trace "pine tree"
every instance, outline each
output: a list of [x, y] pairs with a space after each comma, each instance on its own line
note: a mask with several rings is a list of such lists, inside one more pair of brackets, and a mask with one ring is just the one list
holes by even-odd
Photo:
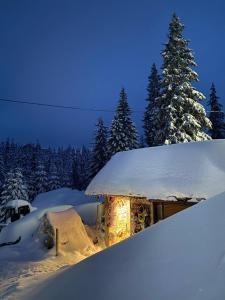
[[8, 202], [12, 200], [28, 200], [27, 188], [23, 181], [23, 176], [20, 169], [16, 168], [16, 169], [9, 171], [6, 176], [5, 184], [4, 184], [0, 199], [0, 208], [1, 206], [0, 215], [0, 222], [4, 221], [5, 215], [5, 209]]
[[3, 158], [0, 152], [0, 193], [2, 188], [2, 187], [4, 183], [5, 177], [5, 168]]
[[72, 170], [72, 186], [74, 189], [83, 190], [86, 188], [90, 180], [89, 169], [90, 155], [90, 151], [86, 148], [83, 146], [81, 149], [77, 150], [74, 156]]
[[206, 113], [204, 107], [198, 102], [206, 97], [192, 86], [192, 82], [198, 81], [198, 74], [190, 68], [196, 66], [192, 52], [188, 47], [189, 41], [183, 38], [182, 34], [184, 27], [177, 16], [174, 14], [169, 27], [168, 41], [162, 54], [164, 62], [163, 64], [162, 81], [161, 80], [162, 92], [159, 101], [160, 112], [159, 116], [160, 122], [160, 128], [156, 133], [154, 139], [154, 144], [169, 144], [183, 142], [207, 140], [211, 138], [203, 131], [207, 128], [211, 128], [211, 121], [206, 117]]
[[99, 118], [97, 123], [96, 125], [96, 129], [94, 141], [94, 145], [93, 149], [91, 153], [90, 164], [90, 179], [92, 179], [106, 163], [107, 161], [107, 129], [104, 125], [103, 119]]
[[57, 169], [55, 163], [53, 162], [51, 162], [50, 165], [48, 181], [48, 189], [49, 191], [57, 189], [58, 189], [62, 186], [60, 186], [60, 182]]
[[158, 115], [158, 101], [157, 101], [160, 94], [160, 77], [158, 74], [158, 72], [155, 64], [153, 64], [151, 69], [151, 73], [149, 77], [148, 78], [149, 81], [147, 89], [148, 95], [147, 99], [146, 99], [148, 103], [144, 114], [144, 127], [143, 125], [145, 136], [145, 141], [148, 146], [154, 146], [154, 139], [155, 133], [158, 129], [160, 125], [159, 122]]
[[217, 95], [215, 86], [212, 82], [210, 97], [210, 101], [209, 99], [208, 104], [210, 107], [210, 111], [209, 118], [212, 123], [212, 127], [209, 131], [210, 135], [211, 135], [212, 139], [221, 139], [225, 138], [225, 127], [224, 116], [223, 107], [219, 102], [219, 98]]
[[125, 90], [122, 88], [119, 101], [114, 118], [112, 122], [109, 134], [109, 137], [107, 145], [109, 158], [116, 153], [120, 151], [124, 151], [133, 149], [138, 148], [137, 134], [135, 126], [131, 119], [131, 111], [128, 104], [127, 97]]
[[38, 162], [39, 157], [37, 151], [36, 152], [36, 147], [32, 146], [30, 150], [30, 158], [26, 168], [26, 175], [28, 186], [28, 193], [30, 201], [33, 201], [34, 199], [37, 195], [37, 188], [36, 186], [39, 175], [37, 176], [36, 172], [38, 167], [39, 161]]
[[77, 155], [76, 155], [73, 160], [72, 171], [72, 186], [74, 189], [81, 190], [81, 186], [79, 174], [79, 167]]
[[35, 172], [34, 179], [35, 194], [36, 194], [35, 196], [40, 193], [46, 192], [47, 190], [48, 185], [47, 174], [45, 170], [44, 166], [40, 161]]
[[79, 154], [79, 164], [78, 162], [79, 169], [78, 167], [80, 182], [80, 190], [85, 190], [90, 180], [89, 169], [90, 155], [90, 151], [84, 146], [82, 146], [82, 147]]
[[145, 143], [143, 135], [141, 135], [139, 143], [139, 148], [145, 148]]

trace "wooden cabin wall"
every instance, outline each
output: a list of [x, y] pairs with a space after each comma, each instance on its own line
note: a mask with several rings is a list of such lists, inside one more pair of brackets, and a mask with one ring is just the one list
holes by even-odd
[[195, 203], [176, 202], [167, 202], [165, 201], [160, 203], [157, 201], [158, 202], [153, 202], [154, 210], [154, 223], [173, 215], [195, 204]]
[[121, 196], [111, 196], [106, 198], [105, 205], [105, 226], [106, 242], [107, 246], [110, 246], [123, 240], [129, 237], [130, 237], [131, 233], [130, 224], [130, 199], [129, 197]]

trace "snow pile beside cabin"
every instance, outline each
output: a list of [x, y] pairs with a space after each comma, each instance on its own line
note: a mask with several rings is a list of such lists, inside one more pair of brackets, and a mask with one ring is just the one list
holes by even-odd
[[121, 299], [126, 300], [149, 299], [166, 300], [170, 299], [175, 300], [224, 300], [225, 294], [224, 280], [225, 276], [225, 240], [224, 236], [225, 220], [225, 193], [224, 193], [206, 201], [203, 201], [196, 205], [156, 224], [126, 240], [97, 254], [66, 270], [42, 284], [34, 288], [25, 295], [18, 295], [17, 299], [30, 300], [38, 299], [47, 300], [52, 299], [56, 300], [69, 299], [90, 300], [88, 299], [109, 300]]
[[174, 197], [208, 198], [225, 191], [225, 140], [212, 140], [214, 141], [194, 142], [181, 144], [167, 145], [157, 147], [145, 148], [117, 153], [95, 177], [89, 185], [86, 191], [86, 195], [107, 195], [142, 196], [151, 199], [157, 199], [168, 200]]
[[83, 204], [92, 202], [96, 202], [96, 198], [94, 197], [89, 197], [85, 195], [82, 191], [79, 191], [75, 189], [67, 188], [61, 188], [48, 192], [39, 194], [34, 200], [32, 203], [32, 206], [36, 207], [39, 209], [48, 207], [52, 207], [62, 205], [68, 205], [75, 206], [81, 204]]
[[[94, 225], [96, 221], [97, 206], [98, 202], [93, 202], [95, 197], [88, 197], [82, 192], [65, 188], [38, 195], [32, 204], [38, 208], [22, 218], [10, 224], [1, 231], [0, 236], [0, 244], [16, 241], [21, 236], [21, 241], [14, 245], [0, 247], [0, 299], [18, 299], [17, 294], [24, 289], [48, 277], [58, 270], [77, 263], [92, 254], [100, 250], [105, 247], [103, 242], [100, 243], [100, 237], [98, 237], [98, 244], [93, 244], [96, 239], [96, 233], [94, 229], [88, 225]], [[47, 215], [54, 231], [56, 227], [59, 229], [59, 256], [55, 257], [55, 247], [49, 250], [46, 249], [43, 242], [46, 237], [46, 232], [41, 231], [42, 225]], [[22, 204], [19, 200], [19, 203], [15, 202], [10, 203], [13, 205]]]
[[[71, 208], [61, 212], [48, 212], [46, 215], [46, 219], [51, 228], [54, 238], [54, 233], [57, 227], [59, 234], [59, 252], [62, 253], [68, 252], [70, 253], [74, 252], [78, 252], [86, 256], [88, 256], [96, 252], [93, 243], [89, 237], [79, 215], [77, 213], [74, 208]], [[47, 233], [51, 235], [51, 232]], [[46, 228], [41, 227], [45, 230]]]
[[67, 188], [60, 189], [38, 195], [32, 203], [33, 207], [37, 208], [30, 213], [15, 222], [11, 223], [1, 231], [0, 236], [0, 243], [3, 243], [17, 240], [21, 235], [21, 242], [31, 239], [40, 224], [41, 220], [45, 213], [50, 212], [57, 212], [66, 210], [74, 206], [76, 210], [81, 217], [85, 224], [94, 225], [96, 220], [97, 208], [98, 202], [92, 197], [85, 196], [83, 192], [78, 191]]

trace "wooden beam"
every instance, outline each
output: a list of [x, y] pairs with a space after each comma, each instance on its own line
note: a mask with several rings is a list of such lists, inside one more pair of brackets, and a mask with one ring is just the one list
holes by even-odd
[[155, 223], [154, 216], [154, 206], [152, 201], [150, 201], [150, 225], [153, 225]]

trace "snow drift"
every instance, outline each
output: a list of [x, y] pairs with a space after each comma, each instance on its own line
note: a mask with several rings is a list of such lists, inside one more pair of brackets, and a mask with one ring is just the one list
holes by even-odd
[[225, 191], [225, 140], [212, 140], [214, 141], [194, 142], [139, 149], [117, 153], [95, 177], [91, 182], [86, 190], [86, 194], [91, 195], [126, 195], [143, 196], [152, 199], [166, 199], [173, 196], [179, 197], [206, 198], [212, 197]]
[[91, 250], [94, 254], [96, 252], [94, 248], [93, 242], [91, 240], [88, 236], [80, 217], [77, 213], [73, 207], [64, 211], [58, 212], [49, 212], [43, 217], [44, 221], [41, 225], [41, 235], [48, 234], [49, 236], [54, 235], [56, 228], [58, 229], [59, 233], [59, 253], [68, 252], [79, 252], [84, 255], [90, 255]]
[[61, 205], [69, 205], [73, 206], [92, 202], [96, 202], [96, 198], [94, 197], [89, 197], [84, 194], [84, 192], [75, 189], [67, 188], [61, 188], [48, 192], [39, 194], [34, 200], [31, 205], [40, 209], [48, 207], [53, 207]]
[[156, 224], [134, 236], [83, 261], [33, 289], [17, 299], [30, 300], [39, 299], [46, 300], [53, 299], [58, 300], [75, 298], [81, 300], [97, 299], [102, 300], [128, 299], [133, 300], [139, 299], [172, 300], [224, 300], [225, 294], [224, 280], [225, 276], [225, 239], [224, 235], [225, 221], [225, 192], [211, 199], [198, 204]]
[[96, 216], [98, 203], [94, 197], [89, 197], [85, 196], [83, 192], [66, 188], [55, 190], [50, 192], [39, 194], [35, 199], [31, 205], [38, 208], [24, 217], [15, 222], [11, 223], [1, 231], [0, 236], [0, 243], [8, 242], [17, 240], [20, 235], [23, 243], [30, 240], [37, 230], [41, 220], [45, 213], [50, 212], [57, 212], [66, 210], [74, 206], [78, 206], [77, 211], [80, 215], [85, 224], [94, 225], [94, 216]]

